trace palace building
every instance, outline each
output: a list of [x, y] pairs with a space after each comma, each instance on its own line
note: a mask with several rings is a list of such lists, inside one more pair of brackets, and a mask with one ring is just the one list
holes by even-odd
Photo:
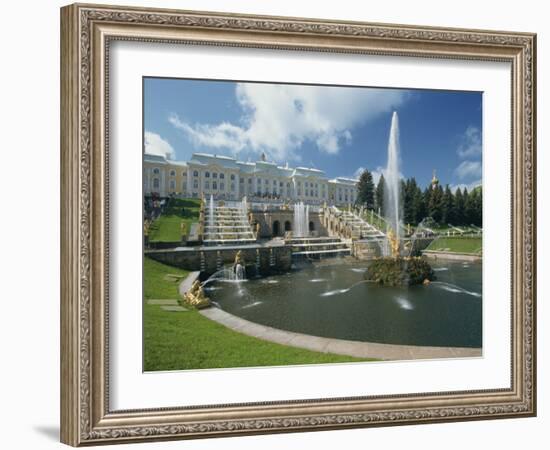
[[245, 196], [250, 200], [261, 199], [301, 201], [312, 204], [344, 204], [355, 203], [357, 196], [357, 180], [343, 177], [329, 179], [323, 171], [313, 168], [281, 166], [266, 160], [265, 153], [257, 162], [243, 162], [230, 157], [203, 153], [194, 153], [188, 162], [169, 160], [161, 156], [144, 154], [144, 195], [156, 194], [162, 197], [172, 196], [183, 197], [208, 197], [212, 194], [215, 199], [240, 200]]

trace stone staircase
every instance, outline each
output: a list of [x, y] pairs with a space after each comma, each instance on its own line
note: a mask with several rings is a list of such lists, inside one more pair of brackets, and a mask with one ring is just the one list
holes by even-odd
[[385, 234], [377, 228], [353, 212], [347, 211], [341, 211], [341, 219], [346, 227], [351, 230], [351, 238], [356, 240], [363, 239], [381, 239], [385, 238]]
[[251, 243], [256, 241], [255, 235], [247, 216], [247, 210], [239, 206], [227, 206], [214, 206], [213, 217], [211, 218], [207, 207], [205, 214], [203, 230], [203, 243], [207, 245], [223, 245], [234, 244]]
[[346, 256], [351, 254], [351, 242], [342, 238], [332, 237], [310, 237], [306, 238], [292, 238], [285, 240], [285, 244], [290, 245], [292, 249], [292, 255], [297, 256], [314, 257], [319, 258], [329, 256]]

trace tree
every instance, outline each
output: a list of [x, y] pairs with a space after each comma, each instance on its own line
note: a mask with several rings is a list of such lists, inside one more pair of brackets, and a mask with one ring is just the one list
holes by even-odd
[[474, 197], [475, 195], [473, 190], [470, 194], [466, 187], [463, 194], [464, 198], [464, 225], [469, 225], [473, 223], [475, 219], [475, 201]]
[[415, 217], [414, 223], [419, 224], [427, 215], [426, 204], [424, 200], [424, 196], [419, 186], [417, 185], [414, 192], [413, 197], [413, 206]]
[[464, 198], [461, 189], [457, 188], [455, 192], [454, 199], [454, 214], [453, 212], [454, 220], [453, 224], [458, 225], [465, 225], [464, 206]]
[[417, 189], [417, 184], [414, 177], [407, 180], [403, 186], [403, 219], [406, 224], [415, 224], [417, 215], [416, 209], [418, 205], [414, 200]]
[[467, 225], [472, 224], [478, 226], [482, 226], [482, 194], [481, 185], [472, 190], [465, 202], [465, 215], [467, 219]]
[[374, 205], [375, 189], [373, 180], [372, 175], [368, 170], [364, 170], [360, 177], [357, 187], [358, 192], [357, 199], [357, 203], [364, 205], [369, 209], [373, 209]]
[[448, 184], [446, 184], [444, 192], [442, 198], [442, 223], [445, 224], [454, 223], [454, 202], [453, 195], [450, 188]]
[[436, 223], [441, 223], [443, 216], [442, 205], [443, 207], [443, 190], [440, 185], [436, 185], [429, 188], [428, 193], [429, 197], [427, 205], [428, 205], [428, 214]]
[[385, 180], [383, 175], [381, 175], [376, 189], [375, 198], [376, 202], [375, 206], [377, 210], [379, 210], [382, 215], [384, 214], [384, 204], [385, 188], [386, 190], [385, 184]]

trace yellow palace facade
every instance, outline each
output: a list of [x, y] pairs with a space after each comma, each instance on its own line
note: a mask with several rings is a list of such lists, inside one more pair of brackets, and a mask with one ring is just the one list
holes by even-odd
[[239, 200], [246, 196], [249, 200], [260, 199], [301, 201], [308, 203], [348, 204], [357, 201], [357, 180], [343, 177], [329, 179], [323, 171], [314, 168], [281, 166], [266, 160], [265, 155], [257, 162], [243, 162], [230, 157], [203, 153], [194, 153], [189, 161], [185, 162], [170, 160], [162, 156], [148, 154], [144, 154], [144, 169], [143, 178], [145, 195], [157, 194], [161, 197], [175, 196], [180, 197], [208, 197], [212, 194], [215, 199]]

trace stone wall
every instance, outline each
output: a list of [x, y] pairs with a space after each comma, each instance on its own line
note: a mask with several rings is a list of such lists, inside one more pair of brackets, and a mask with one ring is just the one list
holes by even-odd
[[483, 256], [479, 255], [466, 253], [458, 253], [439, 251], [422, 251], [422, 255], [428, 258], [435, 259], [454, 260], [474, 262], [481, 261]]
[[253, 267], [255, 272], [256, 263], [259, 255], [259, 269], [261, 275], [290, 270], [292, 259], [291, 247], [287, 246], [247, 246], [245, 247], [216, 247], [184, 248], [160, 250], [151, 250], [145, 251], [145, 256], [165, 264], [181, 268], [190, 271], [201, 271], [201, 275], [210, 275], [217, 271], [222, 266], [228, 266], [233, 264], [237, 251], [241, 250], [248, 274]]
[[[260, 224], [260, 238], [269, 238], [279, 236], [283, 236], [289, 227], [291, 231], [295, 229], [294, 220], [294, 211], [288, 210], [276, 210], [256, 211], [252, 211], [252, 223], [256, 222]], [[309, 222], [311, 222], [313, 226], [313, 234], [317, 236], [328, 236], [327, 230], [322, 223], [319, 212], [311, 212], [309, 215]]]
[[[353, 241], [352, 251], [352, 255], [361, 260], [368, 260], [376, 257], [383, 256], [379, 245], [373, 241], [363, 240]], [[410, 255], [416, 256], [424, 253], [423, 250], [428, 247], [433, 240], [433, 238], [419, 238], [414, 241], [414, 246]]]
[[372, 241], [363, 241], [359, 240], [353, 242], [352, 247], [352, 255], [361, 260], [369, 260], [381, 256], [381, 252], [380, 247], [376, 242]]

